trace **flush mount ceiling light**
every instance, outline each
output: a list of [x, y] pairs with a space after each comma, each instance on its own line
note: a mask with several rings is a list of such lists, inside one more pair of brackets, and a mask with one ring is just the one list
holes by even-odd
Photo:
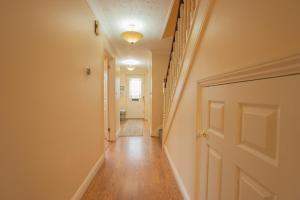
[[127, 69], [130, 71], [132, 71], [136, 68], [135, 67], [130, 65], [128, 67], [127, 65]]
[[132, 66], [140, 64], [138, 63], [140, 62], [134, 59], [126, 59], [128, 60], [124, 60], [123, 59], [122, 64]]
[[135, 66], [141, 63], [137, 60], [133, 59], [127, 59], [120, 62], [125, 65], [126, 65], [126, 68], [130, 71], [132, 71], [137, 67]]
[[143, 38], [143, 34], [140, 33], [135, 31], [125, 31], [127, 32], [123, 32], [121, 35], [122, 38], [126, 41], [131, 44], [135, 44], [136, 43]]

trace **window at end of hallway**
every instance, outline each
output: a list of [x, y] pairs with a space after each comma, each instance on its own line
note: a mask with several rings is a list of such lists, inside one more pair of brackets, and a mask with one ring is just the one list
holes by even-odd
[[135, 99], [137, 98], [141, 98], [141, 94], [142, 90], [141, 91], [142, 87], [141, 89], [142, 85], [142, 81], [141, 78], [130, 78], [129, 81], [129, 98]]

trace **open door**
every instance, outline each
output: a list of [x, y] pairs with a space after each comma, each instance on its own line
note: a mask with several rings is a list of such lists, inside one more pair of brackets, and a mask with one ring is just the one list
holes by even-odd
[[201, 144], [200, 193], [200, 200], [300, 200], [300, 192], [299, 188], [300, 182], [300, 161], [298, 153], [300, 150], [300, 126], [298, 122], [300, 118], [300, 108], [299, 104], [300, 100], [299, 90], [300, 80], [300, 75], [273, 78], [205, 87], [201, 87], [201, 101], [199, 101], [201, 120], [201, 129], [199, 133]]

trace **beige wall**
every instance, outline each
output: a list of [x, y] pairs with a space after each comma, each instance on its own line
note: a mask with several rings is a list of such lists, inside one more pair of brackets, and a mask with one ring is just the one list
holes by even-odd
[[196, 158], [197, 154], [195, 137], [196, 133], [196, 82], [200, 79], [212, 75], [243, 67], [249, 65], [255, 64], [295, 54], [300, 52], [300, 16], [299, 14], [300, 2], [295, 0], [279, 1], [271, 1], [273, 2], [254, 0], [250, 1], [218, 0], [215, 4], [203, 38], [197, 51], [196, 55], [186, 86], [167, 140], [167, 147], [179, 173], [192, 200], [195, 198], [195, 189], [194, 184], [196, 176], [195, 171]]
[[[0, 199], [47, 200], [65, 200], [71, 198], [98, 159], [103, 153], [103, 67], [103, 51], [102, 36], [96, 37], [93, 31], [93, 22], [95, 18], [84, 0], [20, 1], [1, 1], [0, 11], [1, 15], [0, 22], [1, 26], [0, 41], [1, 45], [0, 102], [1, 123], [0, 128], [0, 155], [1, 159], [0, 172]], [[85, 67], [89, 67], [93, 70], [90, 76], [85, 75]]]
[[168, 67], [169, 55], [167, 54], [163, 54], [152, 52], [152, 105], [152, 114], [151, 131], [151, 135], [153, 136], [157, 136], [158, 134], [158, 129], [162, 127], [163, 119], [163, 93], [162, 88], [163, 90], [163, 81], [165, 77], [166, 69]]

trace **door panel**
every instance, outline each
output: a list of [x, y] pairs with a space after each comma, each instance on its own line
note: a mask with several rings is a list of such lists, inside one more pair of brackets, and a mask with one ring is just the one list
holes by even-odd
[[222, 170], [222, 159], [221, 155], [211, 148], [209, 146], [208, 155], [209, 153], [208, 160], [209, 158], [208, 165], [208, 178], [207, 195], [207, 199], [210, 200], [220, 200], [221, 194], [221, 190]]
[[210, 101], [209, 104], [209, 127], [208, 127], [210, 130], [211, 131], [223, 138], [224, 136], [224, 102], [216, 102]]
[[260, 185], [259, 183], [248, 176], [240, 170], [239, 171], [239, 183], [238, 187], [239, 193], [238, 200], [275, 200], [275, 195]]
[[300, 75], [291, 76], [238, 83], [201, 88], [200, 114], [201, 126], [205, 134], [201, 138], [201, 157], [200, 200], [220, 199], [225, 200], [300, 200], [300, 191], [298, 188], [300, 184], [300, 157], [297, 155], [300, 151], [300, 126], [299, 122], [300, 116], [300, 95], [297, 91], [300, 84]]
[[[142, 118], [142, 120], [145, 116], [145, 110], [144, 91], [144, 76], [142, 75], [128, 75], [127, 78], [127, 86], [128, 90], [127, 95], [126, 111], [127, 109], [126, 118]], [[141, 96], [138, 98], [131, 98], [129, 94], [129, 80], [132, 78], [137, 78], [141, 80]]]
[[278, 160], [277, 150], [278, 150], [277, 140], [279, 131], [279, 107], [270, 105], [249, 104], [239, 103], [239, 119], [238, 142], [238, 146], [242, 151], [246, 151], [254, 155], [254, 156], [272, 164], [276, 164]]

